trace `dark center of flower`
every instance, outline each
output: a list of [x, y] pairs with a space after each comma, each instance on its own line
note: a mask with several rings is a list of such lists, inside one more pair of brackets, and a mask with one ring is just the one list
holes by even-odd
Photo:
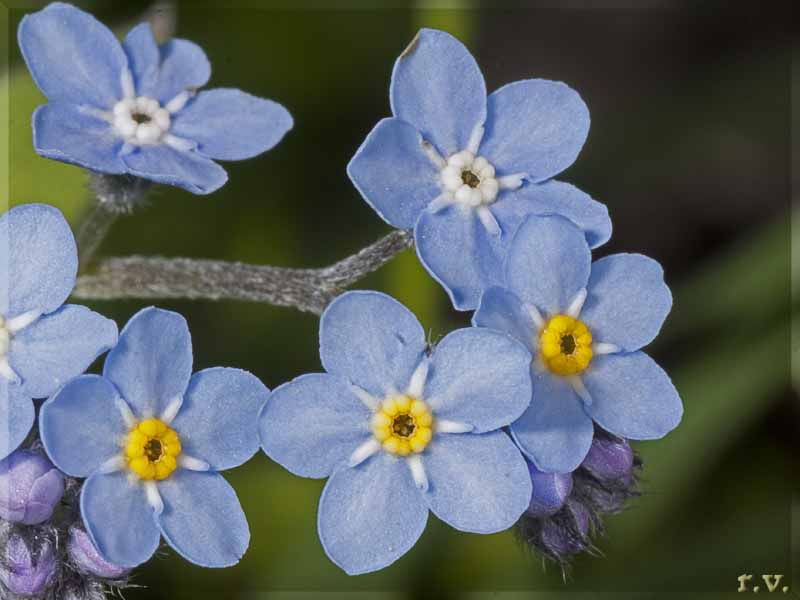
[[476, 188], [480, 183], [480, 178], [471, 171], [469, 170], [464, 170], [461, 175], [462, 179], [462, 182], [472, 188]]
[[401, 437], [410, 437], [416, 429], [416, 425], [413, 417], [408, 414], [401, 414], [394, 417], [392, 425], [392, 429], [395, 434]]
[[144, 113], [134, 112], [130, 117], [138, 124], [143, 124], [148, 123], [152, 120], [150, 116]]
[[576, 348], [576, 344], [574, 336], [568, 334], [561, 337], [560, 347], [563, 354], [568, 355], [573, 354]]
[[163, 453], [163, 447], [161, 441], [157, 439], [151, 439], [145, 444], [144, 448], [145, 454], [149, 461], [154, 462], [158, 461], [161, 457]]

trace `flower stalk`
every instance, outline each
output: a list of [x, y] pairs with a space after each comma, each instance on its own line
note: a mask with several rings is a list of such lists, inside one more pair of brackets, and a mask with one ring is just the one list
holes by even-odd
[[103, 260], [94, 273], [79, 277], [73, 296], [85, 300], [106, 300], [132, 298], [143, 299], [168, 299], [242, 300], [295, 308], [302, 311], [320, 315], [329, 302], [348, 287], [385, 264], [414, 243], [411, 232], [398, 229], [358, 252], [327, 267], [316, 269], [300, 269], [222, 261], [135, 256]]
[[77, 237], [77, 242], [79, 250], [79, 264], [85, 268], [90, 265], [100, 245], [119, 216], [131, 213], [137, 204], [142, 201], [152, 186], [152, 183], [146, 180], [125, 175], [110, 175], [98, 173], [91, 173], [89, 186], [96, 198], [81, 223]]

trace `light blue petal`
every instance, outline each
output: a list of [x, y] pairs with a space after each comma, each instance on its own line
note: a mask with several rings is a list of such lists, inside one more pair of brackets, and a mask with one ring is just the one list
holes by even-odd
[[342, 294], [329, 305], [321, 317], [320, 326], [320, 354], [323, 367], [331, 374], [343, 376], [380, 399], [393, 392], [405, 390], [426, 349], [425, 332], [415, 316], [398, 301], [383, 293], [367, 291], [356, 291]]
[[415, 237], [417, 253], [424, 267], [446, 290], [456, 310], [473, 310], [478, 306], [482, 292], [488, 288], [502, 283], [502, 261], [504, 240], [501, 235], [493, 235], [488, 232], [473, 209], [458, 205], [451, 205], [434, 213], [426, 210], [421, 215], [415, 228]]
[[34, 398], [44, 398], [51, 395], [66, 382], [84, 372], [98, 356], [113, 346], [117, 339], [117, 327], [114, 322], [82, 306], [66, 305], [57, 311], [41, 318], [13, 336], [8, 359], [12, 368], [21, 378], [24, 392]]
[[627, 352], [635, 351], [650, 343], [657, 335], [672, 306], [672, 295], [664, 280], [663, 269], [659, 263], [645, 256], [636, 254], [617, 254], [605, 257], [593, 263], [588, 286], [588, 294], [580, 316], [590, 329], [595, 341], [614, 344]]
[[606, 430], [620, 437], [637, 440], [660, 439], [680, 424], [683, 412], [682, 402], [668, 375], [644, 352], [635, 352], [630, 354], [598, 356], [583, 375], [583, 380], [593, 402], [586, 410], [596, 422]]
[[325, 374], [307, 374], [277, 388], [272, 392], [260, 415], [260, 430], [262, 447], [268, 456], [296, 475], [304, 477], [321, 478], [329, 476], [337, 466], [346, 461], [359, 446], [371, 437], [369, 424], [372, 413], [354, 394], [348, 381], [342, 377]]
[[89, 114], [76, 105], [60, 103], [52, 103], [37, 108], [33, 115], [33, 136], [35, 150], [40, 156], [80, 166], [94, 171], [113, 174], [124, 174], [127, 169], [118, 156], [124, 142], [115, 134], [109, 123]]
[[155, 95], [155, 88], [158, 81], [160, 60], [160, 52], [149, 23], [141, 23], [135, 27], [127, 34], [123, 47], [127, 55], [134, 80], [137, 95], [151, 97]]
[[445, 434], [437, 436], [423, 455], [423, 464], [430, 484], [426, 496], [430, 508], [438, 517], [458, 530], [476, 533], [487, 534], [502, 531], [514, 525], [524, 511], [528, 508], [532, 493], [532, 484], [527, 465], [522, 455], [504, 431], [497, 431], [480, 435], [466, 434]]
[[538, 184], [527, 183], [517, 190], [503, 193], [491, 207], [492, 212], [506, 235], [512, 236], [529, 215], [561, 215], [583, 230], [590, 247], [595, 248], [607, 242], [611, 237], [612, 226], [607, 207], [603, 204], [592, 199], [588, 194], [569, 184], [553, 180]]
[[14, 207], [0, 217], [0, 314], [9, 319], [29, 311], [52, 312], [64, 303], [74, 287], [78, 264], [76, 243], [69, 226], [60, 211], [50, 206], [41, 204], [28, 204]]
[[160, 541], [160, 535], [153, 509], [147, 501], [143, 485], [136, 479], [130, 480], [127, 473], [119, 471], [111, 474], [94, 474], [85, 481], [81, 494], [80, 506], [84, 525], [97, 550], [106, 561], [121, 567], [133, 568], [149, 560], [157, 549]]
[[122, 96], [121, 80], [123, 71], [128, 67], [127, 58], [114, 34], [104, 25], [89, 14], [69, 5], [61, 3], [52, 3], [41, 11], [24, 16], [18, 28], [18, 40], [21, 51], [36, 84], [50, 101], [89, 105], [103, 109], [110, 109]]
[[171, 426], [180, 434], [183, 452], [193, 457], [199, 458], [210, 464], [213, 470], [220, 471], [241, 465], [252, 457], [259, 449], [259, 431], [258, 416], [267, 398], [269, 391], [257, 377], [243, 370], [228, 368], [212, 368], [195, 373], [190, 380], [181, 409]]
[[396, 118], [388, 118], [380, 121], [370, 133], [349, 163], [347, 169], [348, 175], [366, 202], [390, 225], [404, 229], [412, 229], [423, 209], [442, 192], [437, 182], [438, 172], [423, 151], [423, 141], [418, 131], [406, 122]]
[[539, 332], [528, 310], [517, 296], [504, 288], [491, 287], [482, 295], [480, 304], [472, 319], [473, 326], [487, 328], [503, 332], [522, 343], [532, 354], [538, 347], [538, 340]]
[[566, 310], [579, 291], [586, 287], [590, 272], [591, 254], [583, 232], [563, 217], [553, 216], [541, 217], [531, 216], [521, 225], [511, 244], [505, 269], [507, 285], [519, 298], [551, 316]]
[[161, 61], [158, 81], [154, 96], [163, 105], [185, 90], [200, 88], [207, 83], [211, 75], [211, 66], [205, 53], [200, 46], [190, 41], [182, 39], [173, 39], [160, 47]]
[[485, 133], [479, 152], [484, 156], [503, 174], [526, 173], [534, 181], [543, 181], [560, 173], [574, 162], [587, 138], [590, 124], [589, 110], [579, 94], [564, 83], [538, 79], [532, 79], [510, 83], [493, 92], [488, 99]]
[[155, 146], [141, 147], [123, 158], [130, 174], [159, 183], [180, 187], [194, 194], [204, 195], [212, 193], [224, 185], [228, 178], [226, 171], [212, 160], [194, 151], [179, 151], [163, 144]]
[[165, 539], [173, 549], [187, 560], [202, 567], [213, 568], [229, 567], [238, 563], [248, 548], [250, 539], [249, 527], [235, 491], [220, 474], [213, 472], [201, 472], [178, 470], [174, 475], [158, 484], [165, 509], [157, 519]]
[[466, 423], [473, 426], [475, 432], [491, 431], [510, 424], [526, 410], [531, 399], [530, 353], [521, 343], [506, 334], [488, 329], [472, 327], [454, 331], [446, 336], [434, 349], [423, 395], [437, 418]]
[[329, 558], [351, 576], [380, 570], [393, 563], [411, 549], [426, 527], [428, 509], [421, 493], [414, 484], [406, 461], [382, 452], [354, 468], [344, 468], [333, 474], [326, 484], [319, 502], [318, 529], [320, 540]]
[[40, 412], [39, 422], [41, 438], [50, 458], [60, 470], [73, 477], [88, 477], [109, 459], [121, 454], [120, 442], [128, 431], [118, 404], [120, 400], [118, 392], [108, 380], [96, 375], [84, 375], [73, 380], [66, 385], [54, 396], [44, 403]]
[[486, 89], [484, 79], [475, 60], [463, 44], [446, 32], [430, 29], [422, 29], [395, 62], [390, 87], [390, 100], [393, 114], [414, 126], [426, 141], [433, 143], [440, 152], [446, 156], [466, 148], [474, 128], [483, 124], [486, 117]]
[[260, 98], [235, 89], [220, 88], [199, 93], [174, 119], [171, 132], [179, 137], [188, 139], [198, 144], [198, 151], [209, 158], [225, 160], [240, 160], [254, 157], [274, 147], [292, 127], [294, 121], [286, 108], [274, 101]]
[[9, 382], [0, 375], [0, 461], [16, 450], [25, 439], [33, 426], [35, 418], [35, 408], [31, 398], [22, 394], [20, 386]]
[[105, 361], [104, 374], [117, 388], [139, 418], [162, 415], [171, 402], [182, 397], [187, 388], [192, 370], [192, 353], [191, 338], [186, 320], [178, 313], [151, 307], [142, 310], [132, 317], [122, 331], [117, 344], [110, 352]]
[[591, 418], [587, 415], [582, 402], [566, 379], [545, 372], [536, 377], [533, 384], [533, 398], [527, 411], [511, 427], [512, 436], [523, 451], [541, 471], [566, 473], [575, 470], [583, 460], [588, 452], [593, 438], [593, 426]]

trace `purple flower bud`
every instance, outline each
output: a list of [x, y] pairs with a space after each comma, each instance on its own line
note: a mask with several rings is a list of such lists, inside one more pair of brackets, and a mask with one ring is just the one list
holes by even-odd
[[545, 517], [553, 515], [560, 510], [572, 490], [573, 480], [571, 473], [548, 473], [540, 471], [532, 463], [528, 462], [529, 470], [533, 486], [533, 492], [528, 510], [528, 514], [533, 517]]
[[64, 494], [64, 477], [45, 457], [38, 453], [27, 450], [17, 450], [0, 463], [0, 517], [8, 521], [29, 525], [39, 524], [49, 519]]
[[578, 553], [587, 549], [590, 542], [589, 537], [590, 515], [588, 509], [578, 502], [571, 501], [567, 503], [565, 516], [569, 518], [565, 520], [556, 520], [550, 519], [543, 521], [541, 532], [541, 543], [552, 553], [561, 557]]
[[125, 576], [129, 570], [110, 563], [101, 556], [87, 533], [78, 527], [73, 527], [70, 531], [67, 546], [69, 557], [76, 568], [80, 571], [105, 579], [119, 579]]
[[20, 596], [36, 596], [40, 594], [48, 587], [54, 576], [56, 568], [56, 556], [51, 541], [45, 541], [38, 551], [38, 557], [34, 556], [23, 538], [18, 535], [12, 535], [7, 541], [4, 561], [0, 562], [0, 580], [9, 591]]
[[581, 466], [598, 479], [607, 481], [627, 478], [631, 475], [633, 466], [633, 451], [627, 440], [595, 437], [588, 453]]

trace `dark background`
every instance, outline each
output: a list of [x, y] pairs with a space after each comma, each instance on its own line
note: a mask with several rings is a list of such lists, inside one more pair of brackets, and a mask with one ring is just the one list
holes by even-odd
[[[561, 176], [608, 205], [614, 224], [614, 238], [597, 253], [642, 252], [663, 263], [676, 303], [660, 337], [648, 350], [672, 375], [686, 405], [683, 425], [663, 440], [636, 444], [645, 461], [646, 494], [630, 510], [609, 520], [607, 536], [597, 542], [604, 555], [579, 557], [567, 580], [518, 545], [510, 532], [487, 537], [452, 531], [432, 517], [420, 543], [398, 563], [376, 574], [350, 579], [327, 560], [316, 536], [316, 505], [323, 482], [295, 478], [262, 455], [227, 476], [238, 491], [253, 533], [250, 551], [238, 567], [221, 571], [203, 570], [181, 560], [169, 550], [137, 572], [134, 582], [147, 587], [125, 591], [126, 599], [283, 598], [261, 593], [281, 589], [292, 599], [318, 596], [321, 591], [373, 590], [365, 598], [381, 597], [376, 591], [453, 598], [474, 590], [534, 590], [554, 592], [677, 593], [679, 598], [735, 593], [739, 574], [784, 574], [784, 583], [800, 594], [800, 582], [791, 583], [791, 541], [800, 546], [799, 524], [791, 531], [792, 490], [798, 490], [800, 411], [792, 386], [790, 329], [797, 319], [790, 281], [792, 52], [797, 50], [790, 3], [758, 2], [524, 3], [513, 7], [451, 3], [473, 9], [436, 10], [370, 3], [274, 3], [253, 1], [224, 3], [178, 2], [177, 34], [203, 45], [214, 66], [211, 87], [232, 86], [284, 103], [294, 115], [296, 126], [276, 149], [251, 161], [226, 164], [231, 182], [211, 197], [196, 197], [176, 189], [158, 188], [146, 208], [117, 223], [100, 252], [105, 255], [151, 254], [213, 258], [302, 267], [326, 265], [355, 251], [389, 231], [351, 186], [344, 167], [374, 124], [388, 113], [388, 81], [394, 60], [421, 26], [442, 28], [461, 38], [476, 56], [490, 89], [531, 76], [564, 81], [581, 93], [593, 116], [589, 139], [576, 163]], [[192, 329], [196, 370], [218, 364], [251, 370], [272, 388], [304, 372], [318, 371], [317, 318], [288, 309], [233, 302], [159, 302], [186, 315]], [[30, 113], [43, 100], [19, 59], [12, 33], [25, 10], [11, 11], [11, 67], [2, 85], [11, 85], [10, 202], [14, 204], [36, 201], [56, 205], [77, 225], [90, 200], [81, 169], [36, 157], [30, 145]], [[358, 286], [389, 292], [413, 309], [435, 339], [469, 320], [449, 307], [446, 296], [409, 251]], [[146, 1], [80, 3], [122, 34], [147, 10]], [[96, 303], [93, 307], [124, 324], [142, 302]]]

